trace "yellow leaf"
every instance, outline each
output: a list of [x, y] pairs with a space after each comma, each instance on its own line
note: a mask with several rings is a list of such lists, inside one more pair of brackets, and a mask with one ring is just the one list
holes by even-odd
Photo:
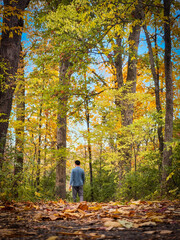
[[36, 196], [40, 197], [41, 195], [39, 192], [35, 192], [35, 196]]
[[94, 211], [99, 210], [103, 207], [99, 204], [93, 207], [89, 207], [89, 210], [96, 210]]
[[20, 221], [24, 219], [20, 216], [17, 216], [17, 221]]
[[173, 174], [174, 176], [174, 171], [173, 173], [172, 171], [166, 179], [167, 182], [171, 177], [172, 179]]
[[9, 38], [13, 38], [13, 33], [11, 31], [9, 34]]

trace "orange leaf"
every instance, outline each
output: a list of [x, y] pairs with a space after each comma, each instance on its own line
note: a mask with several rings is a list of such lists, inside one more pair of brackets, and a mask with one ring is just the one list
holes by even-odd
[[80, 203], [78, 207], [78, 209], [84, 210], [82, 211], [88, 210], [88, 207], [86, 203]]

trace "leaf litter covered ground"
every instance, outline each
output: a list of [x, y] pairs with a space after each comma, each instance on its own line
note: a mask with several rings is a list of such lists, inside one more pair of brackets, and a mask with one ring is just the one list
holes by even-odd
[[28, 202], [0, 202], [0, 239], [13, 239], [42, 239], [47, 240], [70, 239], [74, 240], [87, 239], [130, 239], [134, 240], [159, 239], [180, 239], [180, 201], [131, 201], [125, 204], [121, 204], [120, 202], [98, 203], [94, 202], [94, 203], [85, 202], [79, 203], [68, 203], [60, 199], [59, 201], [40, 202], [36, 203]]

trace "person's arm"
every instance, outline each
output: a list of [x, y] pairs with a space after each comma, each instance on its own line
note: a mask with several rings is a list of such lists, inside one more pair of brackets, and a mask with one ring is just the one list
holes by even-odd
[[70, 183], [69, 190], [70, 192], [73, 184], [73, 169], [71, 172]]
[[83, 181], [83, 185], [85, 181], [85, 173], [84, 170], [82, 176]]

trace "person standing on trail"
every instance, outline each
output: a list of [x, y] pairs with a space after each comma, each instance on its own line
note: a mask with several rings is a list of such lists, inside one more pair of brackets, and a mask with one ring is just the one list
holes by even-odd
[[72, 188], [73, 201], [76, 202], [77, 194], [79, 195], [80, 201], [81, 203], [83, 200], [83, 187], [85, 180], [85, 174], [83, 169], [81, 168], [80, 167], [80, 162], [81, 161], [77, 160], [75, 162], [75, 168], [73, 168], [71, 172], [70, 185], [69, 189], [71, 190], [71, 186]]

